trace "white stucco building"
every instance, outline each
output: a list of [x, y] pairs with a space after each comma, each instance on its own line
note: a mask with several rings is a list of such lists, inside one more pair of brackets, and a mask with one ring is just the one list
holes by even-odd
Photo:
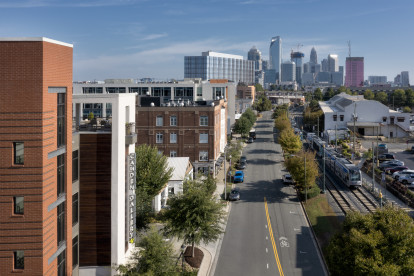
[[[328, 130], [342, 129], [347, 128], [353, 130], [354, 126], [354, 111], [356, 115], [355, 126], [357, 133], [364, 136], [383, 136], [389, 138], [396, 138], [405, 137], [409, 135], [410, 121], [410, 114], [398, 112], [390, 109], [386, 106], [379, 102], [374, 100], [365, 100], [362, 95], [356, 96], [352, 96], [345, 93], [341, 93], [333, 97], [328, 101], [324, 102], [318, 102], [324, 114], [325, 120], [324, 124], [325, 136]], [[333, 140], [336, 138], [331, 136], [328, 140]]]

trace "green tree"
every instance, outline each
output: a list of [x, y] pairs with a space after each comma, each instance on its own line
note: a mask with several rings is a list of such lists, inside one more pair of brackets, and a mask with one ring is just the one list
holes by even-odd
[[414, 275], [414, 224], [412, 219], [403, 210], [391, 207], [378, 209], [375, 213], [365, 215], [355, 212], [347, 214], [342, 229], [330, 242], [327, 248], [327, 252], [326, 256], [331, 275]]
[[393, 103], [392, 101], [393, 107], [401, 107], [405, 104], [406, 100], [405, 91], [402, 89], [397, 89], [392, 93], [391, 97], [393, 101]]
[[374, 93], [369, 89], [367, 89], [364, 93], [364, 98], [367, 100], [373, 100], [375, 97]]
[[317, 100], [313, 99], [313, 101], [312, 99], [309, 105], [312, 111], [315, 111], [319, 109], [319, 102]]
[[173, 248], [171, 242], [164, 240], [162, 235], [154, 228], [151, 228], [148, 234], [143, 237], [138, 244], [141, 250], [135, 249], [132, 253], [132, 255], [128, 264], [116, 266], [116, 269], [119, 275], [131, 276], [136, 275], [159, 275], [174, 274], [176, 269]]
[[94, 113], [92, 112], [91, 111], [88, 115], [88, 119], [90, 122], [93, 118], [94, 120]]
[[253, 104], [253, 108], [260, 112], [265, 111], [271, 110], [272, 106], [271, 101], [264, 95], [260, 95], [257, 101]]
[[257, 118], [255, 114], [251, 108], [248, 108], [242, 115], [241, 117], [245, 117], [250, 121], [252, 125], [255, 123]]
[[280, 133], [279, 138], [278, 140], [284, 151], [290, 154], [296, 153], [300, 151], [302, 147], [302, 144], [299, 136], [295, 135], [293, 130], [291, 127], [285, 129]]
[[256, 82], [255, 87], [256, 92], [259, 92], [264, 91], [264, 90], [261, 84], [257, 83]]
[[327, 91], [325, 93], [323, 98], [325, 102], [326, 101], [327, 101], [332, 98], [335, 94], [335, 93], [332, 87], [329, 87]]
[[168, 168], [167, 157], [158, 153], [158, 149], [147, 144], [143, 144], [136, 148], [136, 198], [137, 206], [136, 210], [137, 216], [137, 227], [142, 228], [146, 227], [152, 214], [152, 200], [168, 182], [172, 174], [173, 168]]
[[388, 96], [385, 92], [381, 91], [382, 92], [377, 92], [375, 95], [375, 100], [380, 102], [385, 105], [389, 104], [388, 103]]
[[274, 113], [272, 114], [272, 118], [275, 119], [279, 116], [286, 115], [288, 110], [288, 104], [284, 104], [282, 105], [278, 105], [275, 109]]
[[247, 136], [252, 126], [252, 124], [247, 117], [243, 116], [241, 116], [236, 122], [234, 126], [234, 132], [242, 135], [243, 136]]
[[222, 204], [216, 200], [215, 195], [206, 188], [205, 180], [195, 180], [191, 181], [186, 181], [183, 188], [184, 192], [170, 198], [169, 204], [170, 208], [166, 210], [164, 216], [166, 223], [163, 231], [168, 236], [174, 236], [184, 240], [184, 243], [191, 244], [193, 249], [192, 256], [194, 256], [194, 246], [200, 244], [200, 242], [208, 243], [217, 240], [222, 232], [221, 224], [224, 217], [224, 213], [222, 209]]
[[[294, 156], [287, 159], [285, 163], [286, 167], [291, 174], [293, 178], [298, 184], [301, 190], [308, 189], [316, 185], [316, 179], [319, 174], [317, 163], [315, 161], [315, 153], [309, 152], [300, 151]], [[305, 181], [305, 156], [306, 158], [306, 184]]]
[[291, 128], [290, 122], [286, 115], [282, 116], [280, 116], [275, 119], [275, 127], [277, 128], [279, 132], [282, 132], [284, 129]]
[[322, 92], [320, 88], [318, 88], [314, 91], [313, 98], [314, 100], [318, 101], [322, 101], [323, 97], [323, 96]]
[[406, 101], [405, 105], [411, 108], [412, 107], [414, 106], [414, 91], [410, 88], [405, 90]]
[[411, 108], [407, 106], [406, 105], [403, 109], [403, 113], [411, 113]]

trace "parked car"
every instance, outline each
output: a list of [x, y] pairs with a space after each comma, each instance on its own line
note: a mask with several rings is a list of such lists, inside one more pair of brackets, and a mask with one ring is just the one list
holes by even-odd
[[253, 137], [249, 137], [247, 141], [247, 143], [253, 143], [254, 141]]
[[380, 163], [386, 161], [395, 160], [395, 155], [387, 153], [383, 154], [380, 154], [378, 157], [378, 159]]
[[414, 182], [409, 183], [411, 184], [406, 185], [408, 189], [414, 190]]
[[407, 174], [401, 175], [398, 179], [398, 181], [404, 184], [408, 184], [413, 182], [414, 180], [414, 173], [409, 173], [411, 174]]
[[237, 189], [232, 189], [229, 196], [229, 200], [231, 201], [236, 200], [240, 200], [240, 193], [239, 189], [235, 188]]
[[390, 168], [398, 166], [404, 166], [404, 162], [399, 160], [392, 160], [388, 161], [385, 161], [379, 165], [379, 168], [383, 170], [387, 169], [385, 168]]
[[405, 166], [395, 166], [397, 167], [389, 168], [385, 169], [385, 171], [387, 174], [391, 174], [392, 175], [393, 173], [401, 171], [406, 170], [409, 168]]
[[239, 160], [239, 162], [247, 162], [247, 158], [245, 156], [241, 156]]
[[236, 171], [234, 176], [233, 178], [233, 182], [235, 183], [242, 182], [240, 183], [244, 182], [244, 172], [239, 170], [240, 171]]
[[388, 148], [387, 144], [379, 144], [378, 147], [378, 153], [381, 154], [388, 153]]
[[245, 169], [247, 165], [247, 161], [242, 161], [238, 163], [237, 168], [240, 170], [244, 170]]
[[411, 149], [411, 153], [414, 153], [414, 146], [412, 146]]
[[292, 176], [289, 174], [284, 174], [282, 177], [283, 183], [286, 184], [292, 184], [294, 183], [293, 180]]
[[414, 173], [414, 170], [406, 170], [402, 171], [393, 173], [392, 177], [397, 180], [398, 180], [401, 175], [409, 174]]

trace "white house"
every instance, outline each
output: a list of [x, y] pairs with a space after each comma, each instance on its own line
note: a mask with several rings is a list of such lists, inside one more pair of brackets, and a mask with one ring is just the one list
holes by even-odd
[[154, 199], [154, 209], [157, 213], [160, 209], [166, 205], [169, 195], [180, 193], [183, 191], [183, 182], [188, 179], [190, 180], [193, 179], [193, 167], [190, 161], [189, 157], [168, 157], [167, 160], [168, 164], [168, 168], [173, 168], [172, 176], [171, 177], [167, 184]]
[[[356, 96], [349, 95], [344, 92], [333, 97], [328, 101], [318, 103], [324, 114], [325, 120], [324, 125], [325, 135], [334, 133], [335, 129], [343, 129], [347, 128], [353, 130], [355, 124], [355, 129], [360, 135], [367, 136], [383, 136], [388, 138], [401, 137], [405, 137], [409, 135], [410, 125], [410, 114], [398, 112], [390, 109], [380, 102], [373, 100], [365, 100], [362, 95]], [[328, 140], [333, 140], [336, 138], [331, 136]]]

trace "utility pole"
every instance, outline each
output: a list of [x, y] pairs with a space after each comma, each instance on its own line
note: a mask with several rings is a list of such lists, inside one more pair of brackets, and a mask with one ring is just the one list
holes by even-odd
[[356, 111], [356, 103], [354, 103], [354, 111], [353, 116], [354, 126], [353, 130], [354, 134], [353, 145], [353, 150], [354, 156], [355, 158], [356, 152], [356, 122], [357, 118]]
[[374, 191], [375, 176], [374, 173], [374, 142], [372, 142], [372, 191]]
[[305, 204], [307, 201], [307, 192], [306, 177], [306, 152], [304, 152], [304, 166], [305, 172], [304, 170], [305, 182], [304, 180], [305, 184]]
[[224, 195], [224, 200], [226, 200], [227, 192], [226, 193], [227, 181], [227, 176], [226, 161], [226, 150], [224, 150], [224, 166], [225, 180]]
[[326, 150], [325, 145], [323, 145], [323, 193], [324, 195], [326, 191], [325, 190], [325, 148]]
[[320, 137], [319, 134], [319, 115], [317, 118], [317, 133], [318, 139]]
[[335, 124], [335, 151], [337, 151], [337, 124]]

